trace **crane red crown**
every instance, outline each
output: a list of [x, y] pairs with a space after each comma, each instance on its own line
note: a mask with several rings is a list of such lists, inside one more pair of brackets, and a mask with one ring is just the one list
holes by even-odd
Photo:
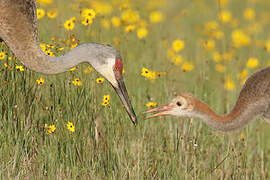
[[[115, 61], [114, 69], [115, 73], [121, 77], [122, 77], [123, 66], [122, 61], [120, 58], [117, 58]], [[116, 73], [117, 72], [119, 73]]]

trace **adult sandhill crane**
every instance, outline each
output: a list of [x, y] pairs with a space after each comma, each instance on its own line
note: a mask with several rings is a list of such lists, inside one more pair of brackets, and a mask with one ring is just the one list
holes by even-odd
[[145, 111], [145, 113], [157, 112], [157, 113], [146, 118], [170, 115], [184, 117], [194, 117], [202, 119], [206, 124], [214, 129], [222, 131], [229, 131], [241, 128], [254, 119], [259, 116], [264, 117], [266, 121], [270, 122], [270, 66], [257, 72], [252, 75], [248, 78], [241, 91], [235, 105], [231, 111], [227, 114], [222, 116], [218, 115], [209, 107], [191, 94], [187, 93], [181, 94], [173, 99], [169, 104], [159, 107]]
[[106, 45], [91, 43], [80, 45], [64, 55], [56, 57], [48, 56], [44, 54], [39, 45], [37, 33], [36, 6], [35, 0], [0, 0], [0, 36], [5, 42], [14, 54], [27, 68], [36, 72], [46, 74], [56, 74], [64, 72], [80, 63], [86, 62], [92, 65], [94, 69], [107, 79], [113, 87], [119, 96], [130, 118], [135, 125], [137, 124], [136, 116], [128, 96], [128, 94], [123, 80], [122, 73], [123, 66], [121, 57], [118, 51], [111, 47]]

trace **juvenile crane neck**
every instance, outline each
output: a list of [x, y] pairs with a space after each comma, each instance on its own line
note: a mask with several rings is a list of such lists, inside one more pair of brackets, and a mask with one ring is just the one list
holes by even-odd
[[207, 125], [214, 129], [222, 131], [230, 131], [238, 129], [245, 126], [246, 125], [253, 120], [258, 116], [262, 114], [265, 108], [265, 100], [262, 99], [255, 102], [251, 105], [245, 104], [241, 104], [237, 102], [233, 109], [227, 114], [225, 115], [218, 115], [208, 106], [199, 100], [196, 100], [195, 112], [194, 116], [199, 118], [203, 120]]

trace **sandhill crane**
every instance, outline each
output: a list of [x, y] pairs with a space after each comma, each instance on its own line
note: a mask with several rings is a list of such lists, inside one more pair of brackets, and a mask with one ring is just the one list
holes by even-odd
[[118, 51], [109, 46], [95, 43], [89, 43], [80, 45], [64, 55], [56, 57], [47, 56], [40, 48], [37, 33], [36, 6], [35, 0], [0, 0], [0, 36], [5, 42], [17, 58], [29, 69], [39, 73], [48, 74], [56, 74], [64, 72], [80, 63], [86, 62], [92, 65], [94, 69], [106, 78], [114, 88], [121, 100], [130, 118], [135, 125], [137, 124], [136, 116], [131, 103], [123, 80], [122, 73], [123, 66], [121, 57]]
[[241, 91], [235, 105], [231, 111], [227, 114], [222, 116], [218, 115], [209, 107], [191, 94], [187, 93], [180, 94], [172, 100], [169, 104], [159, 107], [145, 111], [145, 113], [157, 112], [157, 113], [146, 118], [146, 119], [161, 116], [171, 115], [175, 116], [186, 117], [196, 117], [202, 119], [206, 124], [214, 129], [222, 131], [229, 131], [241, 128], [254, 119], [259, 116], [263, 116], [266, 121], [270, 122], [270, 66], [257, 72], [252, 75], [248, 78]]

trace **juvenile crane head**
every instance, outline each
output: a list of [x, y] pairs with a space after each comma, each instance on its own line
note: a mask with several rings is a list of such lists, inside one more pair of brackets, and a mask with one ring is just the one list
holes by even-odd
[[133, 109], [133, 107], [130, 101], [126, 87], [124, 82], [122, 72], [123, 74], [123, 66], [122, 59], [118, 52], [114, 53], [110, 53], [106, 55], [103, 51], [102, 57], [99, 57], [99, 60], [95, 62], [92, 62], [93, 67], [108, 80], [115, 90], [125, 108], [125, 109], [134, 125], [138, 124], [137, 123], [137, 120], [136, 115]]
[[168, 115], [184, 117], [189, 117], [193, 115], [195, 111], [195, 101], [196, 99], [190, 94], [188, 94], [184, 93], [186, 94], [181, 94], [176, 97], [168, 104], [155, 108], [149, 110], [144, 112], [145, 113], [150, 113], [155, 112], [157, 113], [147, 117], [145, 118], [147, 119], [152, 118], [160, 116], [168, 116]]

